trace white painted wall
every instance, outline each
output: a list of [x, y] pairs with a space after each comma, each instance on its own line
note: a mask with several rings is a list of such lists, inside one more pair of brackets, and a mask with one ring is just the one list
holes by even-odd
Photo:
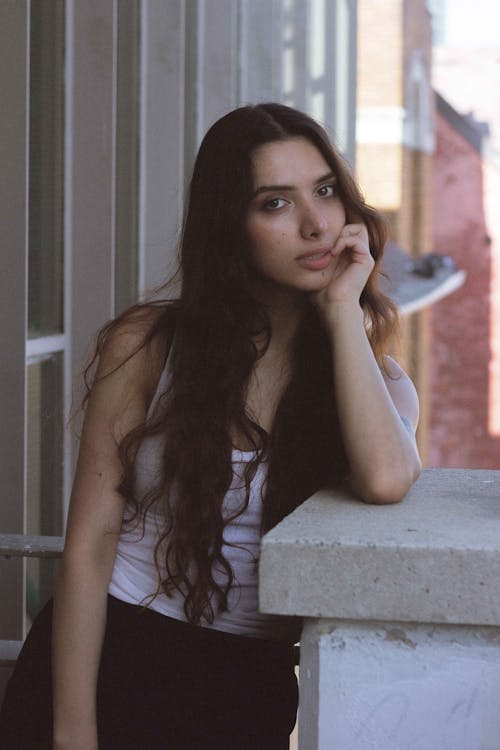
[[299, 729], [299, 747], [323, 750], [500, 750], [500, 628], [480, 628], [392, 623], [366, 624], [327, 620], [310, 620], [304, 629], [301, 640], [301, 667], [300, 676], [302, 692]]

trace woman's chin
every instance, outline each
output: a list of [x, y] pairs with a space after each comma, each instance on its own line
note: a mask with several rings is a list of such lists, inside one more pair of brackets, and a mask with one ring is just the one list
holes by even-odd
[[306, 287], [308, 292], [320, 292], [328, 287], [332, 280], [332, 274], [327, 268], [327, 270], [320, 272], [308, 281]]
[[275, 302], [280, 299], [288, 299], [292, 304], [294, 299], [296, 304], [303, 295], [307, 295], [320, 292], [328, 287], [332, 280], [333, 274], [328, 268], [326, 270], [314, 273], [300, 279], [292, 279], [282, 280], [261, 278], [257, 290], [257, 295], [261, 302]]

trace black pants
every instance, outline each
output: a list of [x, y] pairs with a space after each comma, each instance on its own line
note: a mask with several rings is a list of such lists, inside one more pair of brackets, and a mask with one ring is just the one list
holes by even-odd
[[[287, 750], [289, 736], [295, 723], [298, 695], [291, 646], [258, 639], [237, 636], [190, 625], [109, 597], [107, 623], [98, 682], [97, 698], [99, 750]], [[50, 602], [35, 621], [10, 679], [0, 715], [0, 750], [52, 750], [52, 716], [50, 646], [52, 607]]]

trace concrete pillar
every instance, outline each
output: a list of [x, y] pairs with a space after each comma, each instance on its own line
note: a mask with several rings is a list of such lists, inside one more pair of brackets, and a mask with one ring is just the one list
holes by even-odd
[[347, 493], [319, 492], [264, 537], [260, 564], [261, 610], [276, 614], [304, 616], [301, 643], [299, 734], [299, 750], [460, 750], [500, 750], [500, 494], [500, 471], [426, 470], [402, 504], [387, 506], [365, 506]]

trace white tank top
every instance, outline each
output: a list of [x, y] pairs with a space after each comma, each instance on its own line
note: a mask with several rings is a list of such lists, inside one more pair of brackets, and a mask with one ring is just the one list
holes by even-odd
[[[292, 642], [298, 639], [297, 619], [261, 614], [258, 610], [258, 561], [260, 545], [262, 508], [262, 494], [265, 487], [267, 465], [261, 462], [251, 484], [249, 502], [246, 510], [225, 526], [222, 553], [231, 565], [235, 579], [228, 596], [228, 610], [217, 614], [212, 625], [202, 621], [202, 626], [241, 635]], [[163, 591], [158, 592], [158, 574], [153, 557], [153, 552], [164, 522], [159, 509], [151, 508], [146, 515], [144, 531], [142, 521], [132, 528], [123, 528], [119, 539], [115, 563], [108, 591], [114, 597], [133, 604], [146, 606], [166, 616], [185, 621], [183, 596], [175, 590], [168, 598]], [[148, 490], [161, 472], [163, 436], [153, 436], [141, 445], [136, 458], [137, 492], [140, 496]], [[242, 507], [245, 497], [244, 470], [253, 453], [233, 449], [233, 477], [231, 486], [223, 501], [222, 513], [225, 517]], [[148, 412], [147, 419], [151, 418], [168, 383], [169, 369], [167, 362]], [[130, 509], [126, 507], [125, 516], [130, 515]], [[227, 580], [221, 575], [221, 583]], [[217, 569], [213, 574], [217, 580]], [[159, 562], [163, 558], [160, 551]]]

